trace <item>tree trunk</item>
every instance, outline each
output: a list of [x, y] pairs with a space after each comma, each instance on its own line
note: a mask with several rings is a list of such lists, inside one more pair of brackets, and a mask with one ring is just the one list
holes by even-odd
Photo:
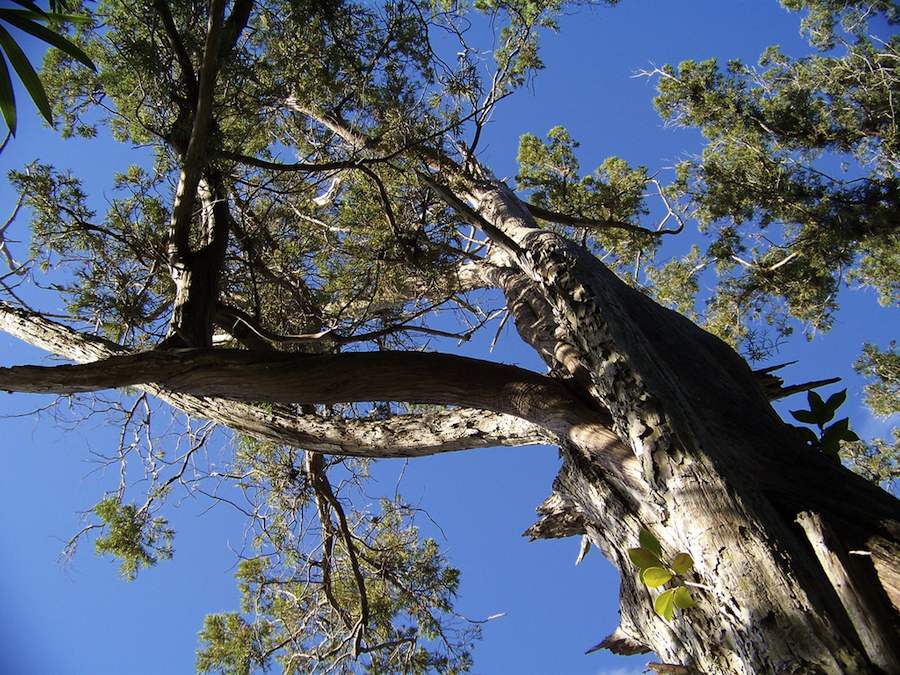
[[[726, 344], [622, 282], [588, 252], [564, 238], [537, 228], [521, 202], [502, 184], [493, 184], [474, 193], [477, 211], [516, 244], [508, 253], [518, 269], [500, 281], [522, 336], [542, 354], [552, 370], [568, 372], [575, 384], [612, 414], [615, 431], [640, 462], [643, 481], [637, 489], [600, 463], [584, 444], [563, 444], [565, 463], [553, 486], [553, 493], [539, 510], [542, 519], [526, 533], [535, 538], [585, 534], [622, 573], [620, 627], [600, 645], [623, 654], [654, 650], [662, 661], [705, 673], [811, 673], [900, 672], [897, 653], [899, 507], [895, 498], [816, 452], [804, 448], [769, 405], [746, 363]], [[659, 539], [668, 558], [686, 550], [696, 563], [691, 576], [698, 605], [665, 621], [653, 612], [654, 594], [641, 584], [626, 549], [637, 546], [640, 527], [646, 527]], [[820, 556], [795, 520], [801, 512], [812, 512], [836, 532], [830, 544], [846, 562], [850, 550], [866, 552], [846, 565], [845, 572], [865, 591], [865, 610], [847, 610], [819, 561]], [[859, 611], [871, 617], [867, 630], [858, 625]]]

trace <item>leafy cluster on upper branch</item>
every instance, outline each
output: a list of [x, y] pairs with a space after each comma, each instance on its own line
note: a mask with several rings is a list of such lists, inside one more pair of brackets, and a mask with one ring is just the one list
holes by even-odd
[[[656, 105], [670, 123], [700, 127], [709, 141], [700, 159], [680, 163], [675, 188], [691, 202], [694, 214], [711, 239], [705, 257], [718, 268], [719, 286], [708, 306], [708, 326], [735, 343], [750, 337], [747, 316], [762, 318], [784, 335], [792, 331], [788, 318], [796, 318], [818, 331], [830, 327], [840, 287], [847, 279], [877, 288], [882, 304], [896, 304], [899, 295], [896, 279], [898, 242], [894, 215], [900, 203], [900, 186], [895, 175], [900, 138], [892, 105], [900, 81], [894, 71], [900, 44], [895, 36], [887, 45], [863, 41], [849, 47], [843, 57], [815, 56], [792, 61], [774, 49], [765, 54], [759, 71], [733, 61], [723, 74], [714, 61], [686, 63], [662, 71]], [[853, 154], [870, 170], [837, 177], [827, 172], [842, 156]]]
[[[864, 347], [863, 353], [854, 365], [858, 373], [870, 380], [865, 389], [865, 402], [876, 417], [887, 420], [900, 413], [900, 357], [896, 350], [896, 342], [892, 341], [884, 351], [875, 345], [867, 343]], [[900, 475], [900, 426], [892, 429], [893, 441], [877, 437], [867, 441], [862, 440], [843, 445], [841, 455], [854, 470], [889, 489], [895, 487]]]

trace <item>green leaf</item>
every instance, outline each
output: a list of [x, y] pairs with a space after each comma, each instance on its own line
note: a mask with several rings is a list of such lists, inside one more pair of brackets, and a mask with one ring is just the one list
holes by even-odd
[[21, 17], [6, 17], [9, 23], [26, 32], [59, 49], [82, 63], [92, 70], [96, 71], [96, 67], [92, 61], [83, 50], [60, 34], [37, 23]]
[[674, 602], [674, 598], [676, 589], [669, 589], [660, 594], [656, 599], [654, 603], [654, 609], [656, 613], [666, 621], [671, 620], [674, 614], [675, 605]]
[[809, 410], [818, 416], [822, 414], [826, 409], [824, 401], [818, 393], [809, 389], [807, 399], [808, 397]]
[[837, 457], [839, 450], [839, 444], [840, 440], [846, 440], [845, 435], [851, 434], [849, 427], [849, 418], [843, 418], [825, 429], [822, 435], [821, 442], [821, 449], [828, 454]]
[[662, 567], [655, 566], [644, 569], [641, 574], [641, 581], [649, 588], [656, 588], [663, 585], [673, 578], [672, 574], [669, 570]]
[[14, 16], [23, 17], [39, 21], [46, 21], [50, 19], [49, 15], [45, 13], [38, 8], [37, 10], [0, 8], [0, 20], [7, 20], [9, 17]]
[[[48, 14], [41, 9], [37, 4], [30, 0], [11, 0], [12, 3], [24, 8], [25, 12], [46, 18], [49, 18]], [[5, 8], [4, 13], [9, 11], [16, 12], [22, 12], [22, 10], [6, 10]]]
[[15, 136], [17, 121], [14, 92], [8, 69], [4, 58], [0, 55], [0, 110], [12, 136]]
[[54, 12], [49, 14], [37, 7], [33, 10], [27, 9], [16, 9], [0, 8], [0, 20], [5, 20], [12, 16], [24, 18], [40, 22], [50, 22], [52, 26], [59, 22], [64, 22], [83, 25], [91, 23], [91, 18], [83, 14], [78, 14]]
[[838, 449], [840, 440], [852, 442], [860, 440], [858, 435], [849, 428], [849, 418], [843, 418], [825, 429], [822, 438], [822, 446], [830, 452], [836, 453]]
[[849, 429], [849, 418], [842, 418], [825, 429], [824, 428], [823, 439], [829, 435], [833, 435], [838, 438], [841, 438]]
[[46, 93], [34, 69], [21, 49], [5, 28], [0, 25], [0, 45], [19, 76], [32, 99], [48, 123], [52, 124], [52, 114]]
[[650, 531], [642, 527], [639, 534], [639, 540], [641, 547], [651, 552], [659, 558], [662, 558], [662, 550], [660, 542], [656, 538]]
[[671, 568], [678, 574], [684, 574], [691, 570], [694, 564], [691, 556], [688, 553], [682, 552], [677, 554], [672, 563]]
[[627, 552], [632, 562], [642, 570], [647, 568], [661, 565], [661, 562], [655, 554], [648, 550], [642, 547], [638, 548], [629, 548]]
[[696, 603], [690, 591], [687, 587], [682, 586], [675, 589], [673, 597], [675, 606], [681, 609], [686, 609], [694, 606]]
[[847, 388], [830, 396], [825, 403], [826, 408], [833, 413], [843, 404], [847, 396]]
[[817, 423], [817, 416], [813, 412], [804, 410], [793, 410], [789, 412], [793, 417], [799, 421], [804, 423], [813, 424]]

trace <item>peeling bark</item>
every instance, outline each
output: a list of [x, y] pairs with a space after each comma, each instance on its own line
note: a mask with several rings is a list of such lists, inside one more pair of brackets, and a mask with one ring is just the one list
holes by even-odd
[[[644, 493], [602, 470], [577, 443], [562, 446], [566, 462], [554, 484], [554, 495], [538, 509], [543, 519], [526, 534], [556, 536], [586, 531], [595, 545], [622, 571], [621, 624], [617, 634], [655, 651], [665, 662], [708, 673], [815, 672], [876, 672], [820, 564], [792, 521], [800, 509], [815, 508], [859, 548], [869, 548], [884, 591], [895, 602], [898, 506], [894, 498], [816, 453], [803, 450], [770, 407], [748, 366], [727, 345], [622, 283], [597, 260], [569, 240], [537, 228], [526, 209], [504, 185], [493, 184], [474, 191], [477, 211], [516, 244], [506, 252], [544, 301], [524, 303], [512, 284], [503, 285], [520, 331], [554, 369], [569, 371], [612, 416], [617, 433], [640, 463]], [[653, 614], [653, 594], [638, 582], [625, 550], [636, 545], [641, 526], [654, 532], [668, 556], [686, 550], [696, 562], [691, 580], [709, 589], [699, 594], [699, 605], [666, 622]], [[612, 635], [604, 647], [622, 644]]]
[[[460, 408], [416, 415], [395, 416], [385, 420], [354, 420], [299, 413], [287, 414], [278, 409], [270, 410], [249, 404], [212, 397], [200, 397], [175, 392], [151, 384], [138, 387], [193, 417], [213, 420], [234, 430], [263, 440], [334, 454], [380, 458], [425, 456], [438, 453], [504, 445], [517, 446], [547, 443], [551, 438], [537, 426], [515, 417], [478, 410]], [[85, 334], [21, 309], [0, 303], [0, 329], [34, 346], [75, 361], [87, 363], [127, 353], [124, 349], [108, 340]]]
[[[337, 454], [378, 454], [387, 441], [420, 433], [423, 441], [409, 440], [399, 456], [422, 454], [424, 449], [476, 447], [482, 432], [471, 411], [383, 423], [286, 419], [252, 406], [257, 400], [298, 404], [396, 400], [470, 406], [493, 412], [495, 424], [486, 434], [506, 435], [512, 416], [530, 422], [524, 433], [550, 434], [559, 442], [564, 461], [550, 497], [539, 509], [540, 520], [525, 533], [536, 539], [584, 534], [622, 573], [619, 628], [598, 646], [615, 650], [654, 651], [671, 672], [730, 673], [861, 673], [882, 671], [868, 629], [889, 645], [896, 638], [900, 588], [900, 508], [896, 499], [818, 453], [803, 448], [772, 409], [749, 366], [723, 342], [624, 284], [584, 249], [558, 235], [538, 229], [526, 207], [501, 183], [473, 187], [476, 207], [461, 211], [485, 226], [503, 252], [497, 264], [478, 272], [504, 292], [521, 335], [545, 358], [551, 377], [504, 365], [443, 354], [374, 352], [316, 355], [190, 349], [122, 355], [118, 347], [93, 337], [72, 338], [75, 331], [6, 307], [0, 308], [0, 326], [32, 342], [89, 364], [48, 368], [28, 366], [0, 369], [0, 389], [71, 392], [137, 384], [182, 408], [260, 437], [285, 436], [306, 448]], [[653, 613], [653, 593], [641, 585], [625, 551], [638, 544], [639, 529], [647, 528], [660, 540], [667, 558], [686, 550], [696, 563], [687, 580], [697, 585], [698, 605], [667, 622]], [[816, 513], [847, 549], [868, 551], [872, 565], [853, 565], [854, 586], [867, 588], [866, 606], [885, 608], [886, 620], [874, 627], [859, 620], [818, 540], [805, 536], [795, 518], [806, 511]], [[453, 207], [462, 209], [460, 196], [450, 195]]]

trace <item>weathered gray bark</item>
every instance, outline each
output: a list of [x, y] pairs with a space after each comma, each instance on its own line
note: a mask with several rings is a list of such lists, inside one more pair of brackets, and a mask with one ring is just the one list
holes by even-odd
[[[549, 442], [548, 434], [537, 426], [512, 416], [464, 408], [390, 417], [384, 420], [355, 420], [271, 409], [215, 397], [200, 397], [168, 390], [155, 384], [144, 384], [139, 388], [193, 417], [212, 420], [236, 431], [267, 441], [334, 454], [380, 458], [425, 456], [437, 453], [503, 445], [518, 446]], [[127, 354], [126, 350], [107, 340], [82, 333], [28, 311], [0, 303], [0, 330], [51, 353], [77, 362], [88, 363]]]
[[[622, 653], [652, 649], [664, 661], [707, 673], [822, 672], [877, 672], [878, 655], [867, 653], [807, 539], [793, 521], [801, 510], [811, 510], [832, 524], [848, 547], [869, 550], [874, 569], [860, 571], [891, 620], [883, 644], [897, 644], [898, 500], [814, 452], [803, 450], [766, 401], [746, 364], [724, 343], [622, 283], [596, 259], [562, 237], [538, 229], [521, 203], [501, 184], [494, 184], [474, 193], [479, 214], [516, 243], [507, 252], [521, 272], [502, 283], [524, 339], [534, 345], [552, 368], [566, 372], [612, 414], [616, 431], [642, 464], [642, 489], [631, 489], [575, 443], [562, 446], [566, 460], [537, 524], [526, 533], [537, 538], [585, 533], [622, 572], [621, 627], [600, 645]], [[689, 551], [695, 562], [694, 581], [703, 585], [699, 605], [666, 622], [653, 613], [651, 593], [640, 584], [626, 554], [644, 525], [658, 537], [668, 554]]]

